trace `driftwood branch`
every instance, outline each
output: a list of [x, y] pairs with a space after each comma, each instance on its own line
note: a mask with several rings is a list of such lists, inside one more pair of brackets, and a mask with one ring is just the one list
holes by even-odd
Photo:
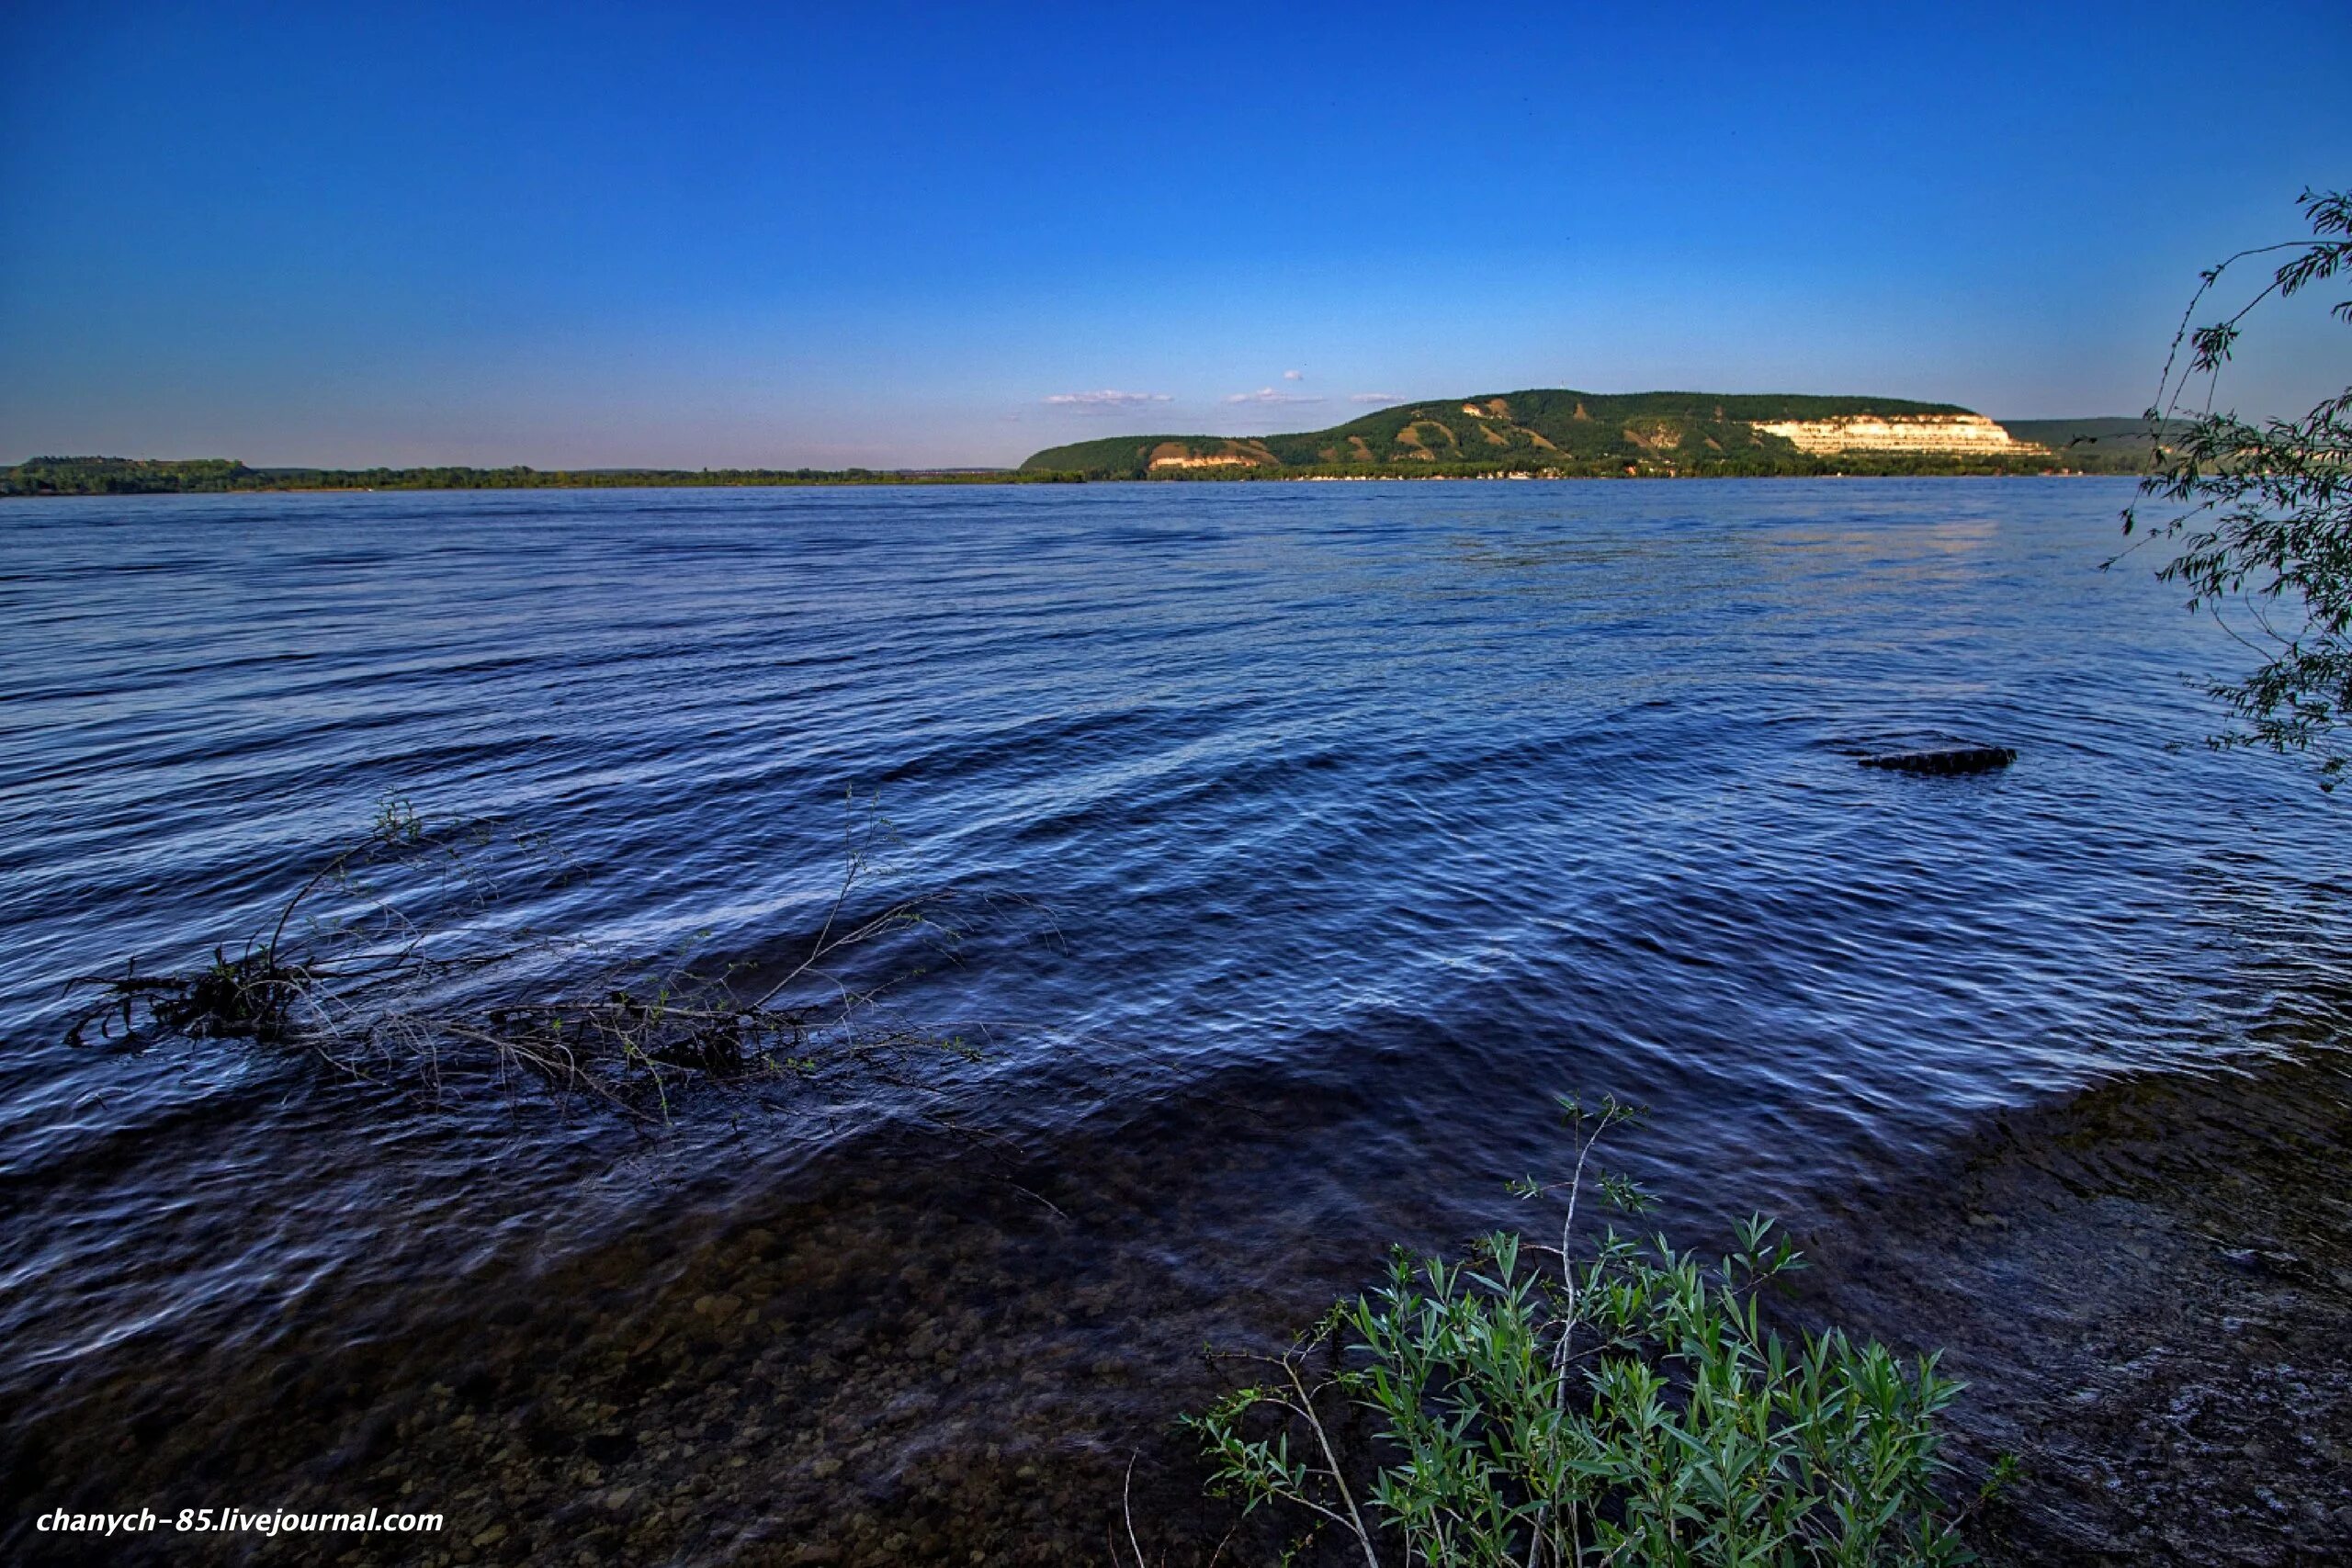
[[[468, 917], [495, 903], [495, 887], [467, 861], [493, 842], [494, 834], [432, 834], [404, 800], [389, 800], [368, 836], [315, 863], [260, 934], [234, 952], [222, 942], [204, 966], [160, 973], [127, 961], [121, 972], [73, 976], [66, 988], [84, 1001], [64, 1032], [72, 1045], [137, 1050], [164, 1038], [249, 1041], [302, 1050], [340, 1073], [370, 1082], [404, 1082], [437, 1096], [453, 1073], [537, 1086], [565, 1099], [582, 1097], [637, 1119], [667, 1120], [678, 1093], [692, 1087], [801, 1083], [848, 1066], [895, 1083], [916, 1055], [978, 1055], [960, 1033], [893, 1018], [882, 1000], [916, 969], [858, 976], [844, 972], [854, 950], [906, 940], [951, 954], [960, 933], [945, 920], [944, 892], [857, 908], [888, 826], [867, 802], [846, 843], [846, 867], [816, 934], [778, 976], [750, 995], [738, 994], [734, 971], [702, 975], [683, 965], [615, 963], [585, 943], [545, 939], [485, 951], [412, 918], [383, 882], [414, 884], [420, 873]], [[551, 954], [579, 960], [570, 987], [525, 976]], [[316, 916], [337, 895], [345, 908], [340, 919]]]

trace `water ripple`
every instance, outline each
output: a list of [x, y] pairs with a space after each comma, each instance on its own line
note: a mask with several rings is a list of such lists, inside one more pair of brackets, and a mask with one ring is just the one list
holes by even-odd
[[[512, 907], [509, 919], [644, 949], [707, 930], [718, 953], [769, 960], [801, 939], [838, 871], [844, 788], [880, 791], [899, 884], [1040, 900], [1063, 942], [988, 938], [914, 988], [910, 1004], [1032, 1022], [951, 1089], [962, 1111], [1034, 1150], [1109, 1147], [1125, 1127], [1176, 1156], [1212, 1149], [1243, 1114], [1293, 1107], [1312, 1225], [1419, 1166], [1419, 1203], [1477, 1205], [1498, 1169], [1544, 1159], [1543, 1095], [1555, 1088], [1616, 1089], [1660, 1107], [1646, 1160], [1735, 1206], [1795, 1203], [1923, 1147], [1974, 1116], [2126, 1069], [2166, 1070], [2263, 1049], [2287, 998], [2344, 945], [2347, 854], [2306, 779], [2197, 746], [2211, 717], [2181, 677], [2223, 656], [2150, 581], [2098, 571], [2123, 491], [2098, 481], [1169, 487], [164, 498], [10, 502], [0, 522], [0, 1177], [19, 1220], [0, 1246], [6, 1386], [141, 1337], [269, 1332], [269, 1313], [392, 1288], [424, 1257], [560, 1256], [656, 1201], [629, 1181], [581, 1184], [612, 1156], [607, 1131], [495, 1106], [436, 1115], [232, 1049], [77, 1057], [55, 1041], [58, 979], [140, 954], [181, 959], [261, 924], [288, 881], [396, 789], [438, 818], [489, 818], [548, 832], [582, 873]], [[2017, 766], [1980, 779], [1912, 779], [1856, 769], [1857, 750], [1956, 739], [2017, 746]], [[740, 1169], [826, 1158], [845, 1122], [777, 1113], [728, 1132]]]

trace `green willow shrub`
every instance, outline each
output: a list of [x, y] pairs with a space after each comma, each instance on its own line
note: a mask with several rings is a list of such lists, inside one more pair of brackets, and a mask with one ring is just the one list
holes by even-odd
[[[1757, 1291], [1802, 1261], [1762, 1219], [1748, 1222], [1733, 1254], [1707, 1264], [1659, 1239], [1642, 1244], [1609, 1229], [1581, 1259], [1575, 1250], [1575, 1208], [1593, 1142], [1633, 1112], [1614, 1100], [1589, 1111], [1564, 1100], [1577, 1141], [1560, 1248], [1498, 1232], [1464, 1263], [1396, 1256], [1385, 1286], [1335, 1309], [1285, 1354], [1260, 1359], [1274, 1375], [1184, 1420], [1203, 1439], [1216, 1494], [1302, 1509], [1372, 1565], [1764, 1564], [1950, 1563], [1967, 1560], [1936, 1490], [1944, 1472], [1937, 1418], [1961, 1389], [1928, 1358], [1905, 1365], [1878, 1343], [1856, 1344], [1838, 1330], [1787, 1341], [1761, 1323]], [[1374, 1452], [1360, 1464], [1341, 1461], [1340, 1419], [1351, 1405], [1370, 1416]], [[1620, 1208], [1642, 1206], [1638, 1189], [1600, 1177], [1602, 1194]]]
[[[2177, 549], [2156, 575], [2186, 592], [2188, 610], [2208, 615], [2262, 660], [2250, 674], [2208, 686], [2236, 722], [2213, 743], [2301, 754], [2317, 763], [2321, 788], [2333, 791], [2352, 763], [2352, 387], [2325, 397], [2300, 418], [2253, 422], [2214, 409], [2220, 376], [2233, 355], [2247, 316], [2269, 300], [2288, 299], [2352, 270], [2352, 191], [2304, 191], [2298, 201], [2313, 237], [2245, 250], [2205, 271], [2167, 360], [2157, 402], [2146, 412], [2155, 456], [2140, 491], [2169, 513], [2151, 520], [2137, 502], [2123, 513], [2124, 531], [2172, 541]], [[2226, 318], [2193, 328], [2190, 322], [2235, 262], [2288, 252], [2260, 288]], [[2352, 327], [2352, 298], [2328, 310], [2335, 322]]]

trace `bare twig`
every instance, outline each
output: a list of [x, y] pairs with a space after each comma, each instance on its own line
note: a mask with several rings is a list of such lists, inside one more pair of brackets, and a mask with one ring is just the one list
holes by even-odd
[[[900, 1063], [914, 1052], [978, 1057], [961, 1035], [896, 1021], [882, 1013], [883, 998], [919, 970], [857, 981], [834, 967], [854, 949], [926, 928], [944, 948], [958, 934], [934, 918], [944, 894], [899, 899], [867, 916], [847, 914], [854, 891], [874, 874], [873, 849], [884, 822], [871, 807], [848, 843], [849, 863], [813, 942], [783, 976], [746, 1001], [723, 974], [709, 977], [683, 967], [608, 966], [604, 980], [548, 996], [520, 972], [527, 960], [602, 961], [592, 943], [547, 938], [484, 950], [470, 929], [497, 898], [496, 888], [465, 863], [467, 855], [493, 842], [487, 827], [451, 836], [431, 834], [405, 799], [387, 800], [370, 834], [316, 863], [277, 912], [268, 934], [232, 956], [223, 944], [206, 966], [183, 972], [141, 973], [134, 958], [120, 973], [74, 976], [67, 989], [96, 996], [68, 1024], [68, 1041], [135, 1046], [161, 1035], [293, 1044], [342, 1073], [374, 1084], [410, 1077], [437, 1097], [452, 1069], [469, 1066], [503, 1084], [537, 1083], [562, 1099], [580, 1094], [640, 1121], [667, 1120], [675, 1092], [692, 1084], [802, 1083], [841, 1066], [901, 1084]], [[428, 930], [361, 876], [414, 865], [455, 895], [460, 918]], [[357, 908], [297, 933], [296, 916], [330, 886], [345, 890]], [[454, 998], [495, 993], [506, 976], [509, 998], [467, 1003]], [[532, 855], [539, 849], [519, 834], [514, 842]]]

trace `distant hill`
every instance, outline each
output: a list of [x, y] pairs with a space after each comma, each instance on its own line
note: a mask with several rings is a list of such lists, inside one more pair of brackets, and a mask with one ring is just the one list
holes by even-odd
[[[1958, 405], [1871, 397], [1684, 392], [1598, 394], [1565, 389], [1531, 389], [1400, 403], [1325, 430], [1250, 437], [1172, 434], [1122, 435], [1052, 447], [1033, 455], [1022, 466], [1023, 472], [1075, 472], [1092, 478], [1228, 478], [1519, 472], [1570, 475], [1638, 473], [1700, 475], [2041, 471], [2060, 468], [2105, 468], [2124, 445], [2109, 426], [2138, 428], [2136, 420], [2041, 421], [2007, 428]], [[2096, 430], [2098, 443], [2063, 447], [2075, 434]], [[2026, 431], [2049, 426], [2063, 452]]]
[[2079, 460], [2073, 466], [2089, 466], [2095, 459], [2121, 459], [2133, 468], [2144, 464], [2154, 446], [2144, 417], [2102, 417], [2079, 419], [2003, 420], [1999, 423], [2016, 438], [2046, 446], [2062, 457]]

